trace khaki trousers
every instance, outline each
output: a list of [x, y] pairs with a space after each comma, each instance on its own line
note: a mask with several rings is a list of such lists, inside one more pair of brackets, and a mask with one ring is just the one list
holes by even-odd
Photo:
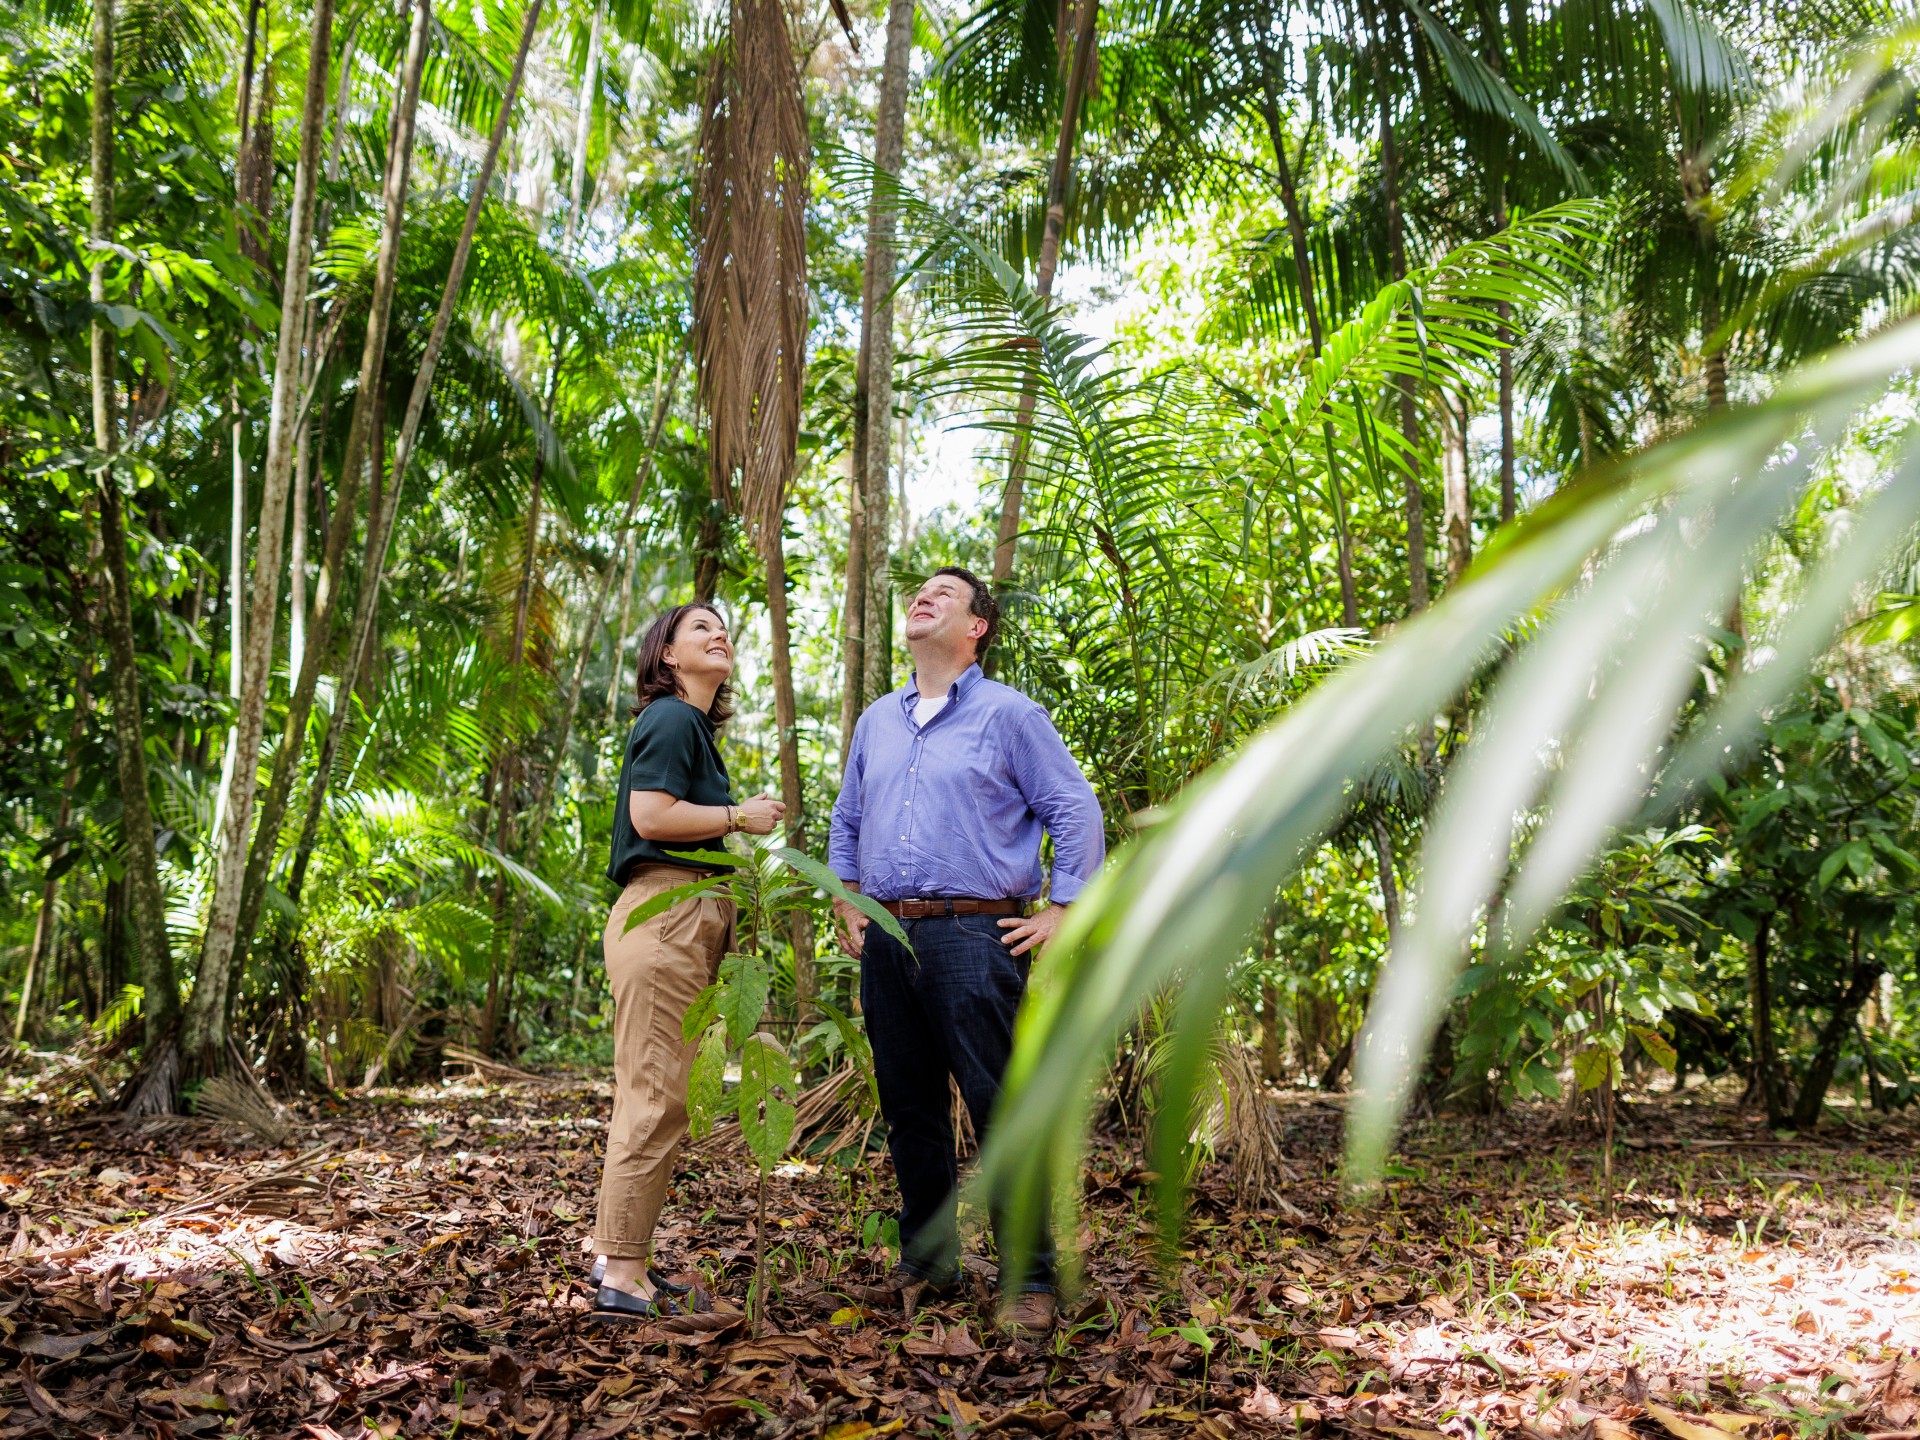
[[720, 962], [730, 944], [736, 905], [720, 891], [710, 891], [680, 902], [629, 931], [625, 929], [628, 913], [646, 900], [698, 878], [694, 872], [668, 864], [636, 867], [610, 913], [602, 940], [613, 1002], [615, 1087], [593, 1242], [594, 1251], [613, 1258], [650, 1258], [653, 1232], [666, 1196], [679, 1146], [688, 1130], [687, 1095], [689, 1076], [699, 1046], [682, 1039], [682, 1018], [699, 991], [716, 979]]

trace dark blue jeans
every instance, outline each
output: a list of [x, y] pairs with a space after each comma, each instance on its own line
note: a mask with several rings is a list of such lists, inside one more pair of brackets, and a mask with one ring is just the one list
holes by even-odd
[[[1026, 986], [1029, 958], [1013, 956], [1002, 943], [998, 916], [956, 916], [901, 922], [915, 950], [912, 956], [877, 925], [866, 927], [861, 969], [861, 997], [901, 1200], [899, 1225], [905, 1270], [943, 1284], [958, 1276], [957, 1169], [948, 1076], [956, 1081], [975, 1133], [983, 1144], [1011, 1050], [1015, 1015]], [[1023, 1282], [1002, 1272], [1002, 1292], [1051, 1291], [1055, 1286], [1055, 1254], [1050, 1234], [1044, 1232]], [[991, 1216], [1004, 1265], [1007, 1252], [1000, 1214]]]

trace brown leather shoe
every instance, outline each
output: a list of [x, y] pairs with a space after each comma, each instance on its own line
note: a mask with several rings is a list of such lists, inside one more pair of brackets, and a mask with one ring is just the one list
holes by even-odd
[[1015, 1338], [1042, 1339], [1056, 1327], [1058, 1315], [1057, 1298], [1053, 1292], [1022, 1292], [1004, 1311], [1001, 1324], [1003, 1329]]
[[948, 1298], [958, 1289], [956, 1284], [938, 1285], [903, 1269], [895, 1268], [881, 1283], [874, 1285], [847, 1284], [842, 1289], [847, 1296], [863, 1306], [876, 1311], [898, 1310], [909, 1322], [922, 1303]]

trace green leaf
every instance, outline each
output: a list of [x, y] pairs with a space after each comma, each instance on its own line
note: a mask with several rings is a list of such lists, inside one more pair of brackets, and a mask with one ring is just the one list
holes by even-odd
[[723, 866], [735, 869], [742, 864], [742, 857], [729, 851], [700, 849], [702, 850], [670, 850], [665, 853], [679, 859], [702, 866]]
[[1630, 1031], [1638, 1040], [1650, 1058], [1663, 1069], [1672, 1072], [1676, 1069], [1678, 1059], [1677, 1050], [1665, 1034], [1649, 1027], [1629, 1026]]
[[896, 919], [872, 898], [849, 890], [837, 875], [822, 862], [792, 847], [781, 846], [772, 848], [767, 852], [808, 878], [834, 898], [850, 904], [863, 913], [912, 954], [912, 947], [905, 932]]
[[738, 1102], [741, 1131], [763, 1172], [770, 1170], [784, 1155], [794, 1130], [796, 1111], [794, 1105], [781, 1092], [791, 1092], [795, 1084], [792, 1065], [784, 1049], [773, 1036], [761, 1032], [751, 1037], [743, 1048], [741, 1082]]
[[1615, 1058], [1611, 1051], [1597, 1046], [1579, 1052], [1574, 1058], [1572, 1066], [1574, 1077], [1580, 1090], [1584, 1092], [1596, 1089], [1614, 1073]]
[[718, 1012], [724, 1020], [729, 1044], [742, 1045], [759, 1024], [771, 992], [773, 978], [771, 966], [758, 955], [732, 952], [723, 958], [719, 972], [722, 989]]
[[726, 883], [725, 877], [708, 877], [660, 893], [637, 905], [629, 912], [622, 929], [623, 935], [683, 901], [697, 896]]
[[847, 1053], [854, 1061], [857, 1069], [865, 1081], [874, 1110], [878, 1111], [880, 1103], [876, 1074], [870, 1042], [862, 1025], [827, 1001], [816, 999], [816, 1005], [825, 1014], [836, 1030]]
[[689, 1077], [688, 1106], [690, 1133], [695, 1140], [704, 1137], [727, 1111], [724, 1087], [724, 1075], [728, 1050], [722, 1028], [715, 1026], [705, 1030]]
[[683, 1039], [690, 1042], [705, 1031], [719, 1017], [721, 1000], [724, 993], [724, 986], [717, 982], [703, 988], [689, 1005], [682, 1022]]

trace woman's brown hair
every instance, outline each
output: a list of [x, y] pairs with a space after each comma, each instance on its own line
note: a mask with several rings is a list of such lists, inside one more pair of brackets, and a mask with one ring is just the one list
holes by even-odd
[[[697, 601], [676, 606], [660, 616], [650, 625], [640, 643], [637, 673], [637, 702], [633, 710], [636, 716], [654, 700], [667, 697], [686, 698], [672, 668], [665, 661], [665, 650], [675, 639], [681, 623], [691, 611], [706, 611], [725, 624], [725, 617], [710, 603]], [[716, 728], [732, 717], [733, 709], [730, 683], [722, 682], [706, 715]]]

